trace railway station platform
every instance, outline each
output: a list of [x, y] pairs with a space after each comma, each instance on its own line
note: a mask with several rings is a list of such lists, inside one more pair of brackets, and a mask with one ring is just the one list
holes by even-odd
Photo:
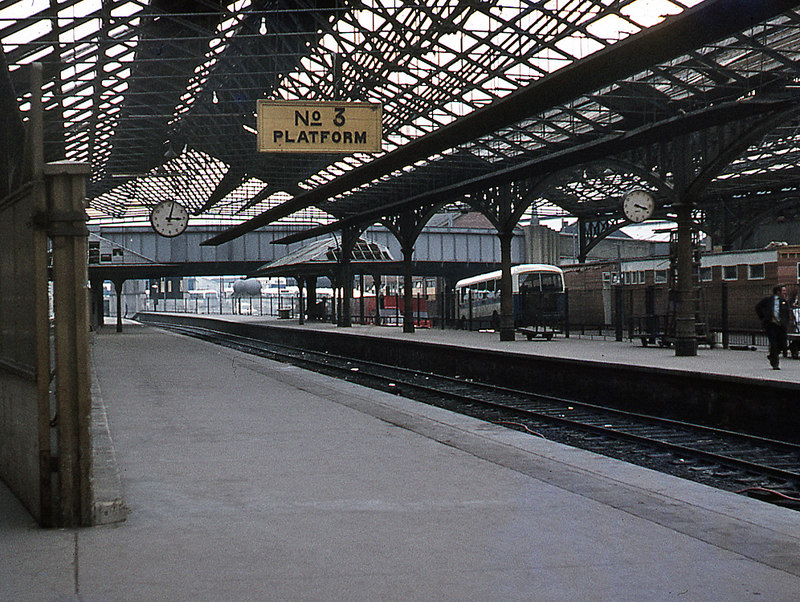
[[283, 320], [271, 317], [238, 315], [198, 315], [216, 319], [297, 329], [339, 332], [391, 339], [416, 341], [485, 350], [509, 352], [555, 358], [601, 362], [613, 365], [636, 366], [709, 375], [732, 376], [777, 383], [800, 383], [800, 359], [780, 358], [780, 370], [773, 370], [767, 361], [767, 348], [749, 347], [745, 350], [699, 347], [697, 356], [677, 357], [673, 348], [650, 345], [643, 347], [638, 338], [619, 342], [608, 336], [578, 335], [572, 334], [568, 339], [559, 334], [550, 341], [539, 338], [528, 341], [524, 335], [517, 333], [515, 341], [501, 341], [495, 331], [470, 331], [453, 329], [417, 328], [414, 333], [403, 333], [402, 328], [395, 326], [354, 325], [345, 329], [328, 322], [309, 322], [301, 326], [292, 320]]
[[400, 327], [361, 325], [344, 328], [328, 323], [312, 322], [301, 325], [289, 319], [239, 315], [207, 315], [143, 312], [136, 316], [146, 323], [205, 328], [255, 339], [367, 361], [466, 378], [614, 408], [800, 443], [800, 403], [800, 359], [781, 358], [781, 370], [775, 370], [768, 364], [766, 348], [748, 347], [727, 349], [700, 347], [696, 356], [677, 357], [671, 347], [643, 346], [638, 339], [617, 341], [612, 337], [580, 336], [529, 339], [522, 333], [513, 341], [500, 341], [498, 332], [418, 328], [415, 333], [404, 333]]
[[[121, 334], [108, 327], [93, 336], [94, 399], [107, 417], [127, 520], [84, 530], [40, 530], [4, 486], [0, 487], [0, 600], [728, 600], [796, 600], [800, 587], [800, 513], [662, 474], [349, 383], [135, 323], [126, 323]], [[502, 342], [527, 349], [586, 346], [610, 361], [627, 361], [608, 342]], [[375, 329], [391, 336], [479, 338], [482, 334], [423, 331], [404, 336], [395, 329]], [[752, 352], [753, 372], [774, 379], [762, 354]], [[669, 349], [630, 349], [669, 362]], [[800, 371], [800, 362], [788, 361], [781, 378]], [[691, 362], [711, 362], [703, 351]], [[486, 346], [502, 345], [487, 334]]]

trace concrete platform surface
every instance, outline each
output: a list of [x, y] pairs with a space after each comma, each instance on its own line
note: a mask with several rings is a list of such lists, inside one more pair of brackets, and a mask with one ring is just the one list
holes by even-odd
[[108, 328], [95, 338], [92, 348], [97, 394], [103, 398], [129, 516], [125, 522], [80, 530], [40, 530], [4, 486], [0, 486], [0, 600], [639, 600], [799, 600], [800, 591], [800, 513], [692, 483], [379, 392], [151, 328], [128, 326], [119, 334]]

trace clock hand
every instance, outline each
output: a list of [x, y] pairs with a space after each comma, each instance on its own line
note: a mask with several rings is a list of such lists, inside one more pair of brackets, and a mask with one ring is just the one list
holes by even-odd
[[644, 205], [638, 204], [634, 204], [635, 209], [636, 208], [643, 209], [648, 209], [648, 207]]

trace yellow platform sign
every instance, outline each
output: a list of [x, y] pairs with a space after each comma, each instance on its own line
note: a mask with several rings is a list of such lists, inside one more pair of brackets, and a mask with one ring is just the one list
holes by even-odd
[[382, 105], [378, 103], [341, 102], [329, 101], [312, 102], [306, 101], [279, 101], [259, 100], [257, 104], [257, 143], [259, 152], [326, 153], [374, 152], [382, 150]]

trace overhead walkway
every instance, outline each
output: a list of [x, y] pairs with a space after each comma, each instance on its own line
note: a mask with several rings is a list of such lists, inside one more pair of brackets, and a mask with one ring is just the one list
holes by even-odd
[[[598, 600], [733, 599], [794, 600], [800, 588], [800, 522], [795, 512], [588, 453], [390, 395], [155, 329], [129, 324], [121, 334], [107, 328], [95, 337], [92, 350], [98, 393], [105, 406], [129, 515], [124, 523], [82, 530], [40, 530], [5, 488], [0, 491], [0, 599], [339, 600]], [[555, 351], [560, 342], [542, 343]]]

